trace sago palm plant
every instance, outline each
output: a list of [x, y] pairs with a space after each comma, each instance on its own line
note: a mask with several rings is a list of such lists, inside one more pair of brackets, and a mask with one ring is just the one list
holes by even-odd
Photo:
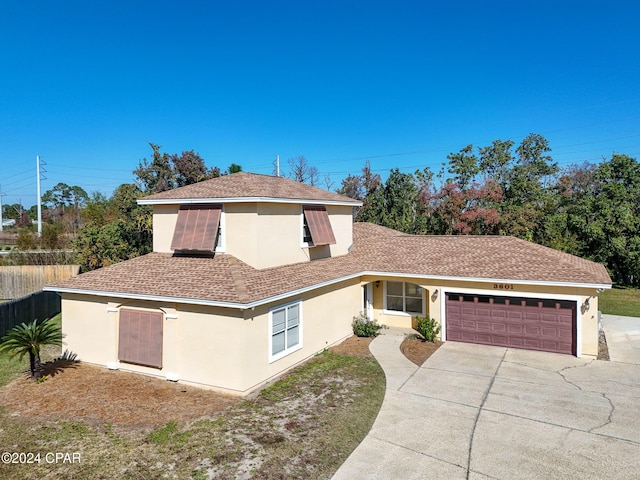
[[20, 360], [29, 353], [31, 377], [32, 382], [38, 379], [42, 376], [42, 366], [40, 356], [41, 347], [45, 345], [62, 345], [62, 333], [60, 327], [47, 319], [39, 323], [37, 319], [28, 324], [23, 323], [14, 327], [2, 339], [0, 343], [0, 353], [8, 353], [13, 357], [18, 356]]

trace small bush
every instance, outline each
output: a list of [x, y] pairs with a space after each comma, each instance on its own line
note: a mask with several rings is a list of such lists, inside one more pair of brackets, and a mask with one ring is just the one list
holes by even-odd
[[33, 232], [27, 228], [21, 228], [18, 233], [17, 242], [17, 246], [19, 250], [30, 250], [34, 249], [36, 245], [35, 241], [35, 237]]
[[416, 329], [425, 340], [429, 342], [435, 342], [436, 339], [441, 330], [441, 325], [433, 319], [431, 319], [428, 315], [424, 317], [416, 317], [417, 325]]
[[359, 337], [372, 337], [377, 336], [380, 330], [387, 327], [384, 325], [378, 324], [375, 319], [370, 319], [365, 315], [361, 312], [357, 317], [353, 317], [352, 325], [354, 334]]

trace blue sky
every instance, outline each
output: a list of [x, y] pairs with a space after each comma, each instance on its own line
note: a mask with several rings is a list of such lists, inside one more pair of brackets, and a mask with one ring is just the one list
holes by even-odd
[[519, 141], [531, 132], [547, 136], [559, 165], [601, 160], [614, 152], [640, 156], [640, 2], [634, 1], [374, 1], [84, 1], [0, 2], [0, 183], [4, 203], [22, 202], [27, 208], [36, 202], [36, 154], [46, 162], [42, 192], [61, 182], [110, 195], [117, 185], [134, 180], [131, 172], [151, 151], [148, 142], [159, 143], [168, 154], [195, 149], [211, 167], [239, 163], [245, 171], [270, 174], [276, 153], [283, 161], [301, 155], [334, 181], [334, 189], [348, 173], [358, 173], [366, 158], [383, 177], [395, 166], [408, 173], [427, 166], [437, 171], [447, 155], [471, 143], [483, 147], [496, 138]]

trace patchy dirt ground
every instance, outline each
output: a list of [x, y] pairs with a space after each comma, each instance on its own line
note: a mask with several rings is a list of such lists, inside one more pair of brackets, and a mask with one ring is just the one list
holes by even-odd
[[52, 418], [86, 422], [91, 425], [103, 424], [124, 425], [135, 427], [153, 427], [163, 425], [171, 421], [189, 420], [216, 413], [239, 399], [233, 397], [193, 387], [126, 372], [109, 370], [105, 368], [81, 363], [60, 360], [45, 364], [45, 374], [50, 377], [42, 383], [34, 383], [26, 376], [16, 379], [0, 390], [0, 403], [14, 415], [35, 418]]
[[[169, 382], [122, 371], [114, 371], [101, 367], [63, 360], [45, 363], [45, 374], [50, 378], [39, 384], [31, 382], [26, 376], [16, 379], [0, 390], [0, 403], [14, 416], [82, 421], [91, 425], [108, 424], [142, 428], [158, 427], [172, 421], [187, 421], [212, 415], [239, 401], [238, 398], [178, 383]], [[401, 346], [401, 352], [415, 364], [421, 365], [440, 345], [424, 342], [418, 339], [406, 339]], [[369, 345], [373, 339], [352, 336], [340, 344], [329, 349], [332, 353], [358, 357], [370, 357]]]
[[369, 350], [369, 346], [374, 337], [358, 337], [354, 335], [345, 340], [341, 343], [329, 349], [330, 352], [342, 355], [367, 357], [372, 355]]
[[[443, 342], [425, 342], [418, 338], [414, 337], [407, 337], [402, 343], [400, 347], [401, 352], [410, 360], [420, 367], [428, 357], [429, 358], [440, 346]], [[334, 353], [352, 356], [370, 356], [369, 346], [373, 338], [352, 336], [340, 344], [330, 349]]]

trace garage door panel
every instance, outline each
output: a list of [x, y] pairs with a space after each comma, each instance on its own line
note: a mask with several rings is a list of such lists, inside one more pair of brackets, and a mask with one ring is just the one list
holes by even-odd
[[492, 322], [491, 325], [491, 330], [496, 333], [500, 334], [505, 333], [507, 332], [509, 327], [508, 325], [504, 323]]
[[523, 325], [511, 324], [503, 326], [505, 331], [506, 331], [510, 334], [522, 334], [526, 333], [524, 331], [525, 329]]
[[571, 354], [575, 354], [575, 302], [553, 300], [527, 299], [516, 297], [483, 297], [466, 294], [451, 294], [453, 301], [448, 294], [446, 300], [447, 338], [451, 340], [511, 347]]
[[492, 327], [492, 325], [490, 322], [484, 321], [478, 321], [476, 325], [476, 329], [480, 331], [491, 331]]

